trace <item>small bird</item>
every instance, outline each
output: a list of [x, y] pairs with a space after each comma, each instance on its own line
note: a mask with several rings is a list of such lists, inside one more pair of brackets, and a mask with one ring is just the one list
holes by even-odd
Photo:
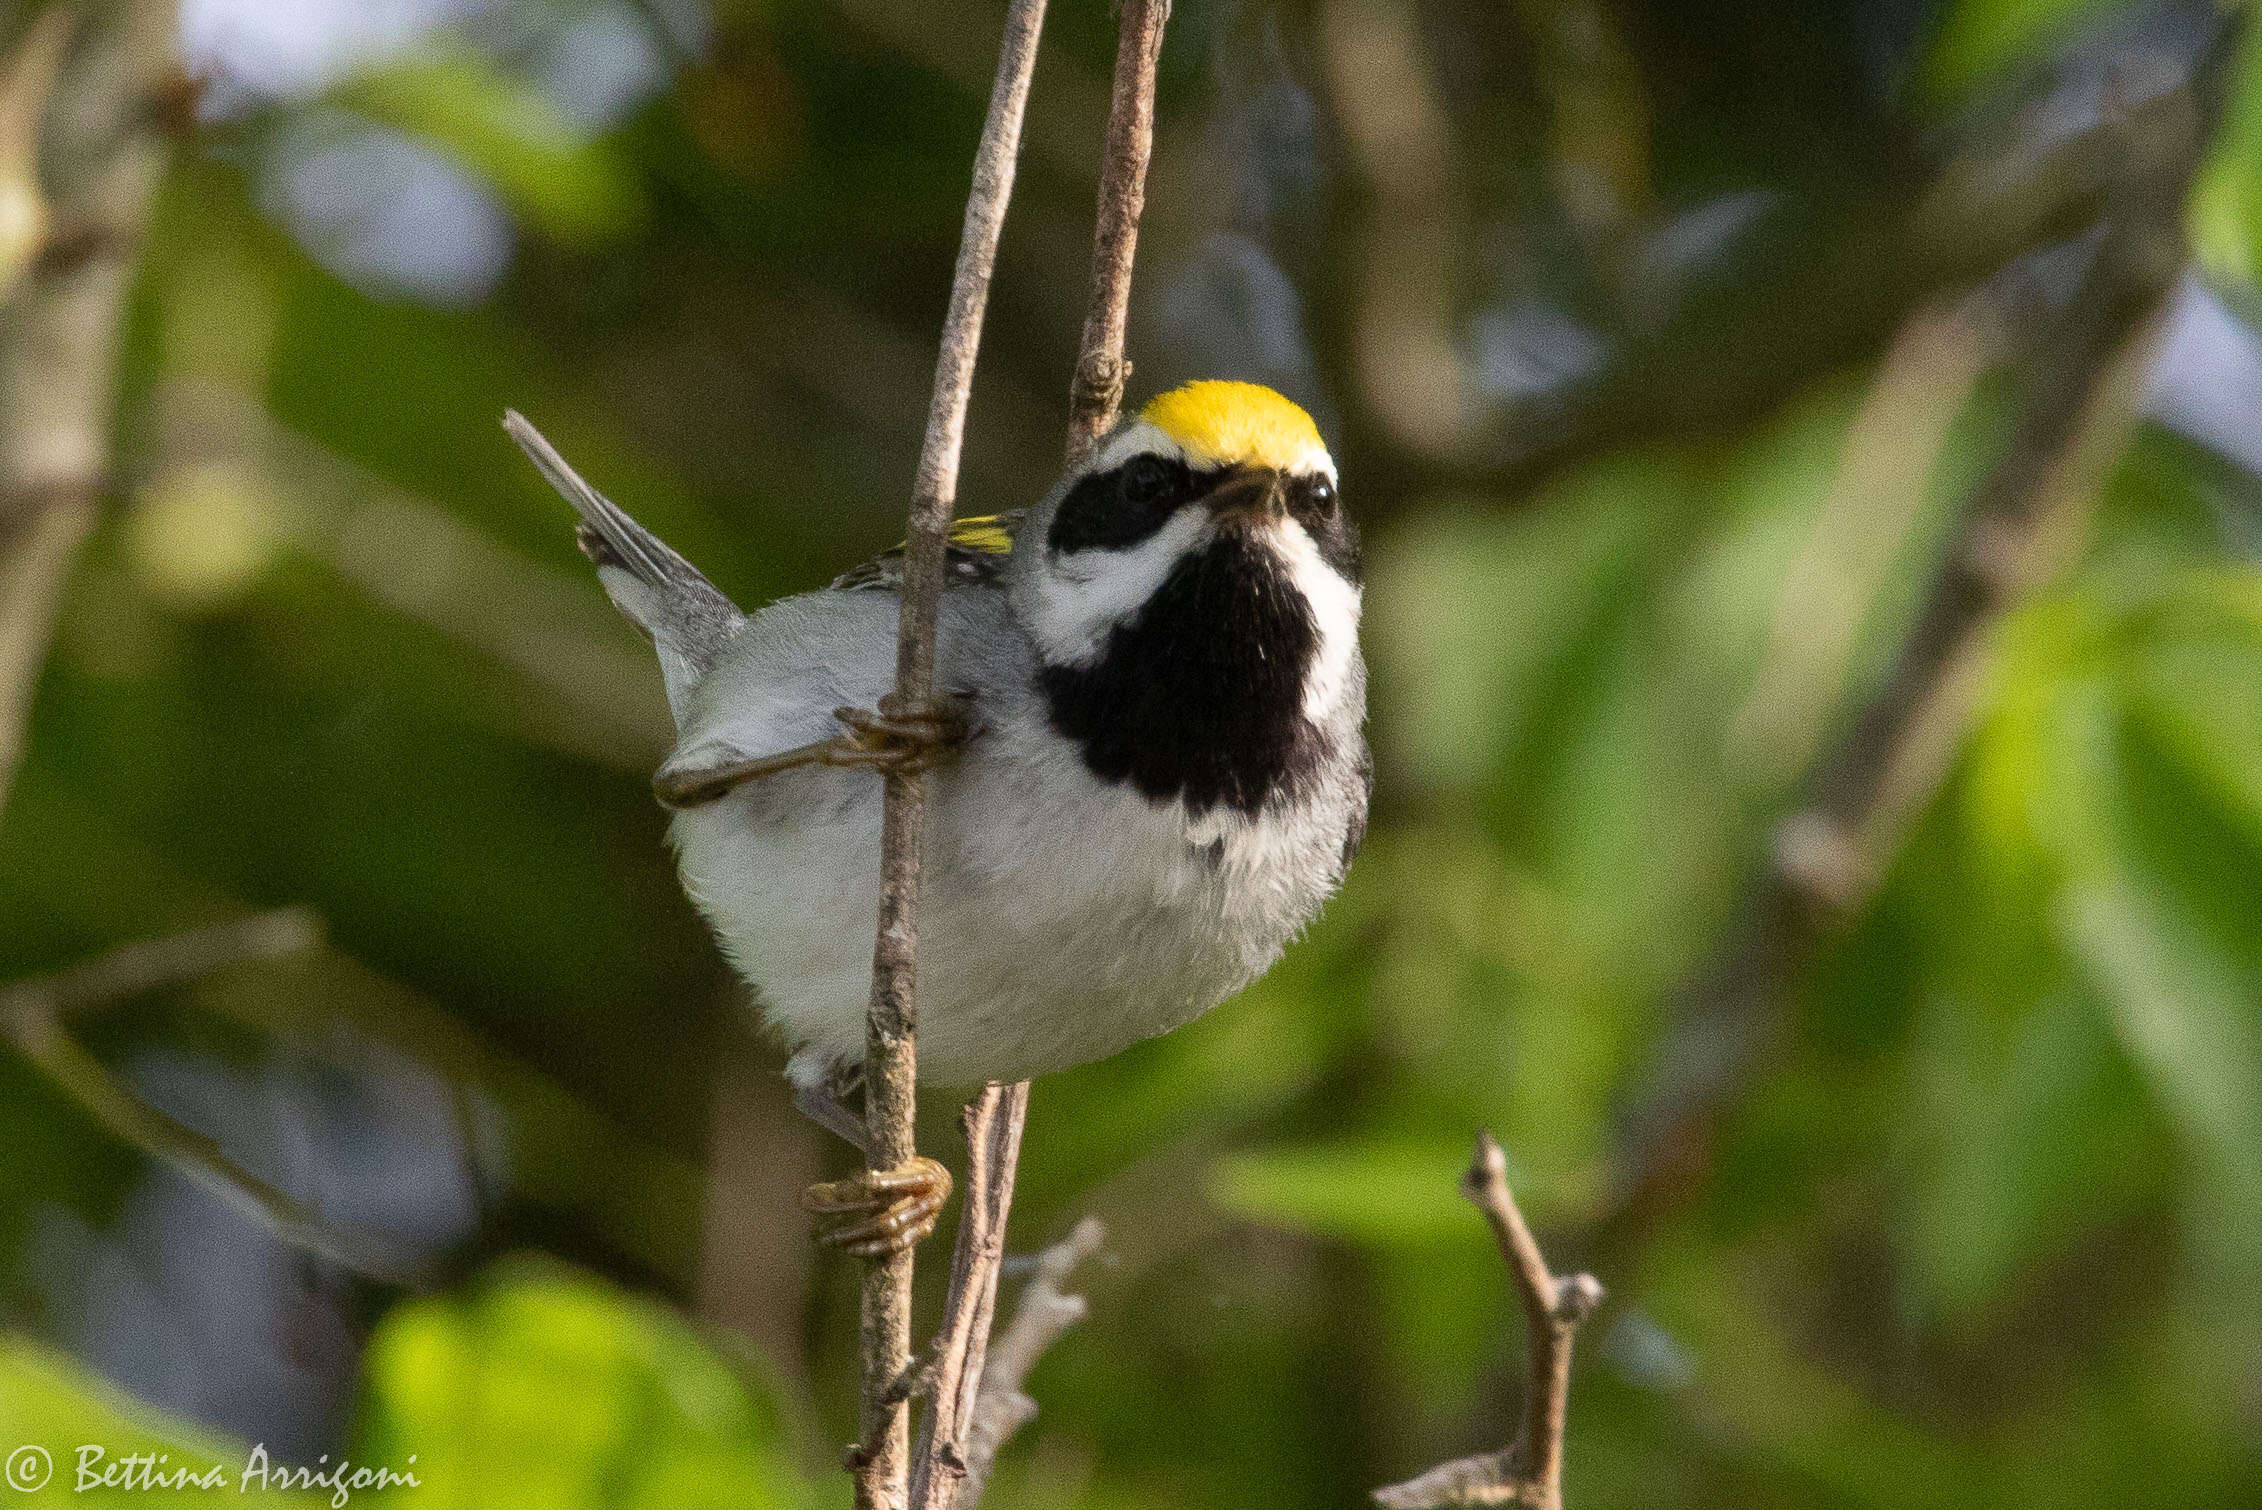
[[[1251, 383], [1201, 380], [1164, 393], [1121, 422], [1028, 511], [956, 521], [948, 542], [932, 709], [892, 710], [902, 549], [748, 616], [679, 555], [592, 488], [514, 411], [505, 427], [580, 515], [578, 539], [614, 603], [653, 639], [679, 738], [654, 777], [686, 888], [791, 1052], [787, 1073], [805, 1112], [868, 1150], [864, 1125], [842, 1102], [861, 1066], [881, 847], [881, 770], [933, 767], [919, 922], [918, 1065], [922, 1082], [1009, 1082], [1099, 1059], [1188, 1022], [1264, 973], [1339, 885], [1364, 832], [1372, 769], [1364, 737], [1360, 546], [1338, 496], [1336, 468], [1310, 416], [1274, 391]], [[924, 1161], [815, 1187], [808, 1204], [841, 1223], [823, 1239], [867, 1255], [923, 1239], [950, 1190], [942, 1166]]]

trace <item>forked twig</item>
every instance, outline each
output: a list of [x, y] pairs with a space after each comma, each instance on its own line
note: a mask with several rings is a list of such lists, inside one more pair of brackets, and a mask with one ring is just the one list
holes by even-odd
[[1107, 1235], [1103, 1222], [1086, 1215], [1066, 1238], [1038, 1255], [1034, 1274], [1025, 1288], [1006, 1332], [994, 1342], [974, 1405], [965, 1458], [965, 1478], [959, 1492], [959, 1510], [971, 1510], [980, 1500], [1000, 1446], [1039, 1412], [1035, 1401], [1023, 1391], [1027, 1375], [1052, 1344], [1088, 1312], [1085, 1299], [1064, 1289], [1076, 1267], [1099, 1250]]
[[1561, 1510], [1561, 1472], [1572, 1350], [1577, 1330], [1603, 1299], [1603, 1287], [1589, 1274], [1554, 1276], [1507, 1186], [1504, 1152], [1488, 1132], [1483, 1134], [1461, 1183], [1463, 1193], [1485, 1213], [1511, 1271], [1527, 1323], [1527, 1371], [1521, 1419], [1515, 1440], [1506, 1450], [1449, 1461], [1403, 1483], [1373, 1491], [1373, 1498], [1388, 1510], [1420, 1510], [1449, 1505], [1518, 1505], [1533, 1510]]
[[977, 1395], [983, 1383], [1021, 1136], [1026, 1117], [1030, 1085], [1025, 1081], [1008, 1086], [990, 1085], [965, 1109], [964, 1122], [968, 1152], [966, 1186], [944, 1321], [935, 1343], [936, 1373], [913, 1470], [912, 1501], [915, 1510], [948, 1510], [979, 1498], [964, 1498], [970, 1436], [977, 1419]]

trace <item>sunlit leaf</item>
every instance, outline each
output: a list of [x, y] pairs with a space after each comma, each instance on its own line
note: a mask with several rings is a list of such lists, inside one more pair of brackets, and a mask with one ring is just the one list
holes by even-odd
[[[110, 1510], [131, 1506], [184, 1507], [236, 1501], [245, 1494], [244, 1469], [255, 1468], [249, 1486], [259, 1489], [259, 1502], [300, 1509], [330, 1502], [331, 1494], [281, 1489], [272, 1475], [273, 1458], [254, 1459], [252, 1445], [230, 1443], [141, 1406], [70, 1360], [20, 1336], [0, 1333], [0, 1458], [5, 1458], [5, 1503], [30, 1507], [65, 1505]], [[271, 1472], [262, 1478], [255, 1469], [263, 1460]]]
[[361, 1458], [391, 1464], [414, 1452], [428, 1502], [446, 1506], [510, 1505], [530, 1510], [574, 1510], [623, 1507], [783, 1510], [819, 1502], [793, 1460], [774, 1403], [678, 1319], [655, 1305], [561, 1270], [521, 1266], [494, 1274], [467, 1295], [409, 1301], [390, 1312], [367, 1352]]
[[2257, 842], [2262, 842], [2262, 625], [2215, 620], [2152, 639], [2138, 650], [2129, 668], [2133, 708], [2162, 746], [2222, 804], [2223, 810]]
[[125, 521], [123, 546], [138, 576], [155, 596], [187, 609], [202, 610], [222, 606], [248, 591], [271, 564], [288, 526], [289, 511], [267, 478], [248, 468], [214, 463], [176, 468], [143, 487]]

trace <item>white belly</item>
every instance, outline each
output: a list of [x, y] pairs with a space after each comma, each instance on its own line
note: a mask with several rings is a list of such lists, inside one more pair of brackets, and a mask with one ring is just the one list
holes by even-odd
[[[990, 730], [964, 758], [935, 775], [920, 916], [918, 1049], [921, 1079], [950, 1084], [1017, 1079], [1097, 1059], [1190, 1020], [1259, 975], [1317, 909], [1332, 884], [1343, 834], [1321, 817], [1189, 820], [1177, 803], [1162, 806], [1092, 779], [1059, 743], [1026, 726]], [[686, 887], [758, 994], [765, 1018], [796, 1051], [797, 1080], [862, 1055], [875, 921], [881, 804], [878, 778], [862, 772], [798, 771], [674, 819]]]

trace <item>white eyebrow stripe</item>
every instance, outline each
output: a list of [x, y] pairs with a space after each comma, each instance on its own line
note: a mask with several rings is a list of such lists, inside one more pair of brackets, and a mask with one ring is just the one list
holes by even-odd
[[1191, 460], [1184, 448], [1165, 431], [1143, 419], [1135, 419], [1088, 460], [1082, 470], [1085, 475], [1094, 475], [1112, 470], [1139, 454], [1156, 454], [1166, 459]]

